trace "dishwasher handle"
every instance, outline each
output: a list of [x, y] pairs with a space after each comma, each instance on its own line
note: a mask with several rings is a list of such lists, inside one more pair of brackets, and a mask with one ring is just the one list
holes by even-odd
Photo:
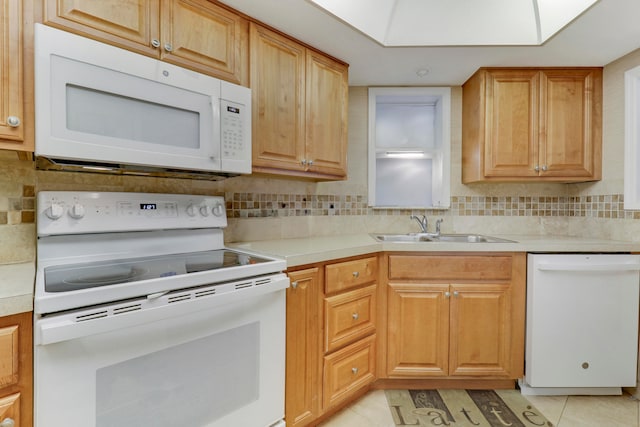
[[640, 263], [636, 264], [624, 263], [589, 264], [551, 263], [539, 263], [536, 268], [541, 271], [568, 271], [583, 272], [587, 271], [596, 272], [603, 272], [610, 271], [614, 272], [625, 271], [640, 271]]

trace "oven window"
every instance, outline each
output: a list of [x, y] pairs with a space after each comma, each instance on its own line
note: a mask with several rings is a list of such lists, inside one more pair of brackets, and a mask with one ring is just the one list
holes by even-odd
[[205, 426], [257, 400], [259, 396], [259, 369], [260, 337], [259, 322], [254, 322], [233, 329], [98, 369], [96, 373], [96, 427], [136, 427], [145, 426], [164, 427], [187, 426]]

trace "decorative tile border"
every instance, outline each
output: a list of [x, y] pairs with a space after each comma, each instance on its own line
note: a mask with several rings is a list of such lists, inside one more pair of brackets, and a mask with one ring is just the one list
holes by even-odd
[[[504, 196], [500, 197], [478, 196], [452, 196], [450, 209], [446, 211], [453, 215], [462, 216], [525, 216], [548, 217], [584, 217], [622, 219], [640, 219], [640, 211], [624, 211], [622, 194], [613, 195], [577, 196]], [[443, 210], [387, 209], [374, 209], [367, 206], [366, 197], [361, 195], [319, 195], [228, 193], [226, 196], [228, 216], [232, 218], [245, 218], [295, 216], [360, 215], [407, 215], [419, 213], [430, 215], [442, 214]]]
[[[478, 196], [452, 196], [450, 209], [444, 212], [458, 216], [527, 216], [550, 217], [582, 217], [620, 219], [640, 219], [640, 210], [632, 211], [623, 209], [623, 194], [612, 195], [576, 196], [504, 196], [500, 197]], [[366, 197], [362, 195], [314, 195], [292, 194], [226, 193], [227, 214], [231, 218], [258, 218], [271, 217], [351, 215], [395, 215], [402, 216], [414, 214], [443, 215], [443, 210], [389, 209], [375, 209], [368, 207]], [[33, 185], [23, 185], [22, 196], [0, 198], [0, 225], [12, 225], [35, 222], [35, 189]]]
[[0, 225], [15, 225], [25, 223], [35, 223], [35, 186], [31, 185], [23, 185], [22, 194], [18, 196], [0, 197]]

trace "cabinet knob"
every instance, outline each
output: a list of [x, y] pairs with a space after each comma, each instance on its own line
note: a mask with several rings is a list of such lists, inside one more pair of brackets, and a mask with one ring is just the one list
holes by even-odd
[[151, 42], [151, 46], [155, 48], [158, 48], [160, 45], [160, 41], [157, 39], [152, 39]]
[[302, 158], [301, 163], [303, 166], [307, 164], [307, 160], [306, 159], [303, 159]]
[[542, 167], [542, 171], [547, 171], [548, 169], [547, 165], [543, 165]]
[[291, 286], [294, 290], [295, 289], [298, 287], [298, 282], [296, 281], [292, 282], [291, 281]]
[[357, 375], [358, 371], [358, 368], [357, 367], [353, 367], [351, 370], [354, 375]]
[[354, 278], [358, 278], [359, 276], [359, 272], [357, 271], [353, 272], [352, 274]]
[[454, 297], [458, 297], [459, 296], [459, 292], [458, 291], [454, 291], [453, 294]]
[[445, 297], [448, 298], [450, 297], [450, 292], [448, 291], [447, 290], [444, 294]]
[[307, 163], [309, 166], [313, 165], [314, 161], [313, 163], [313, 160], [308, 160]]
[[21, 122], [21, 120], [16, 116], [8, 116], [7, 119], [7, 124], [11, 127], [15, 127], [13, 128], [20, 126]]
[[0, 421], [0, 427], [13, 427], [15, 426], [15, 422], [13, 419], [9, 418], [5, 418], [1, 423]]
[[359, 318], [359, 314], [357, 313], [353, 313], [352, 316], [353, 320], [358, 320]]
[[540, 168], [539, 165], [535, 165], [534, 170], [537, 172], [539, 172]]
[[164, 47], [165, 51], [170, 52], [173, 50], [172, 46], [173, 45], [169, 43], [165, 43]]

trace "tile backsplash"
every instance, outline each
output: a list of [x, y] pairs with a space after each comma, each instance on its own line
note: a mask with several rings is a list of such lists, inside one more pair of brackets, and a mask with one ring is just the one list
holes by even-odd
[[31, 224], [35, 222], [35, 186], [31, 185], [23, 185], [21, 195], [5, 194], [0, 194], [0, 225]]
[[583, 217], [617, 219], [640, 219], [640, 211], [624, 211], [623, 206], [623, 194], [576, 196], [452, 196], [450, 210], [422, 209], [376, 209], [368, 207], [366, 197], [362, 195], [304, 194], [286, 194], [226, 193], [228, 218], [254, 218], [304, 216], [398, 215], [403, 216], [418, 214], [436, 215], [446, 213], [453, 216], [491, 216], [495, 217], [508, 216], [535, 217]]

